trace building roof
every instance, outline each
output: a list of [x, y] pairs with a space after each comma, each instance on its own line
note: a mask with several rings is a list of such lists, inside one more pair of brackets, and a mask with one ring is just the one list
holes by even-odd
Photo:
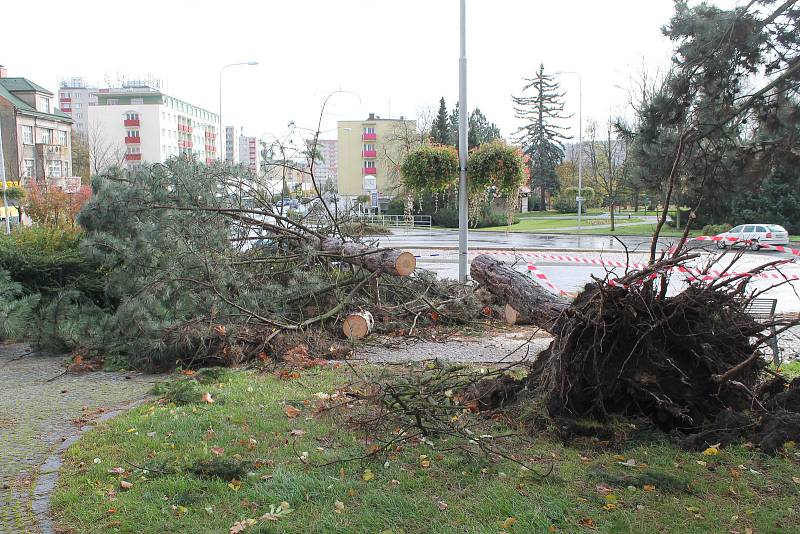
[[[40, 87], [22, 78], [0, 78], [0, 97], [7, 100], [18, 110], [26, 114], [44, 118], [55, 119], [70, 123], [74, 122], [71, 117], [57, 108], [53, 108], [54, 112], [50, 114], [38, 111], [34, 108], [10, 92], [18, 89], [9, 89], [8, 84], [13, 87], [17, 86], [18, 82], [7, 84], [5, 80], [23, 80], [29, 84], [29, 87]], [[29, 91], [37, 89], [19, 89], [19, 91]]]
[[39, 85], [25, 78], [19, 77], [7, 77], [3, 78], [0, 78], [0, 85], [3, 85], [8, 91], [15, 92], [38, 92], [53, 96], [53, 93]]

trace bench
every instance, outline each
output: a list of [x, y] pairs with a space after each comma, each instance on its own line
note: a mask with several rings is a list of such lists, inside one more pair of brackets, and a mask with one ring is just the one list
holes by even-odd
[[[757, 298], [751, 300], [746, 306], [745, 311], [759, 322], [770, 322], [774, 320], [777, 302], [777, 299], [761, 299]], [[775, 327], [771, 325], [770, 330], [773, 336], [769, 341], [769, 346], [773, 354], [773, 358], [776, 368], [780, 367], [781, 359], [777, 339], [775, 332]]]

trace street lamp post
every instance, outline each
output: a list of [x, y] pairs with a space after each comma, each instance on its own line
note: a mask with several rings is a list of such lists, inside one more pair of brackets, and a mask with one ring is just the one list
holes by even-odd
[[243, 62], [227, 64], [222, 67], [219, 72], [219, 133], [218, 131], [220, 154], [220, 161], [224, 161], [224, 157], [222, 153], [224, 138], [222, 112], [222, 78], [223, 72], [226, 68], [234, 66], [254, 66], [259, 64], [255, 61], [249, 61], [247, 62]]
[[469, 113], [467, 106], [467, 70], [466, 47], [466, 25], [465, 0], [460, 0], [460, 47], [459, 70], [459, 119], [458, 123], [459, 129], [459, 151], [460, 173], [458, 202], [459, 212], [459, 281], [462, 283], [466, 282], [468, 267], [468, 203], [466, 170], [468, 146], [467, 127]]
[[0, 127], [0, 175], [2, 178], [2, 188], [3, 202], [5, 221], [5, 234], [11, 234], [9, 207], [7, 197], [7, 182], [5, 168], [5, 164], [2, 139], [2, 130]]
[[582, 82], [581, 75], [575, 71], [561, 71], [556, 74], [572, 74], [577, 76], [579, 84], [579, 139], [578, 162], [578, 168], [579, 178], [577, 199], [576, 199], [578, 210], [578, 234], [581, 230], [582, 203], [583, 201], [582, 192]]

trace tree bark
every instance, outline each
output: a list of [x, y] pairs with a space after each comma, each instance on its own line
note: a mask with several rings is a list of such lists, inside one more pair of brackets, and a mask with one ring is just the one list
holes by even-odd
[[320, 238], [312, 235], [308, 240], [313, 247], [321, 251], [338, 257], [342, 261], [362, 267], [372, 272], [382, 272], [397, 276], [407, 276], [414, 272], [416, 265], [416, 258], [410, 252], [393, 249], [379, 249], [366, 245], [350, 242], [345, 242], [336, 238]]
[[504, 309], [503, 316], [504, 319], [507, 324], [512, 326], [515, 325], [527, 325], [531, 324], [530, 318], [525, 316], [521, 314], [509, 304], [506, 304]]
[[473, 260], [470, 271], [471, 277], [485, 287], [493, 294], [502, 299], [520, 315], [527, 318], [534, 324], [546, 330], [553, 326], [558, 317], [570, 306], [570, 302], [562, 296], [551, 293], [524, 275], [516, 271], [506, 264], [488, 255], [481, 255]]

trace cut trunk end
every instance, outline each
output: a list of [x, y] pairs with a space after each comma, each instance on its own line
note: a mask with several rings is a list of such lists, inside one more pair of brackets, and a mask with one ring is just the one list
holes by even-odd
[[342, 329], [345, 336], [350, 339], [361, 339], [367, 336], [371, 332], [374, 325], [374, 319], [371, 313], [367, 311], [362, 311], [349, 314], [344, 320]]

